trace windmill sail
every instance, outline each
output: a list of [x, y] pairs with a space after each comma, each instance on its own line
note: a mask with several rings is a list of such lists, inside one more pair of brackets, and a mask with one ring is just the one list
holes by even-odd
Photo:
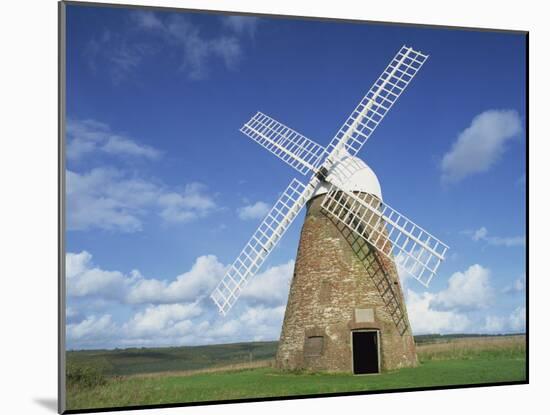
[[290, 184], [250, 239], [210, 296], [224, 316], [237, 300], [251, 277], [255, 275], [304, 205], [313, 195], [320, 184], [331, 186], [322, 203], [323, 210], [356, 233], [424, 285], [428, 285], [444, 257], [448, 247], [436, 238], [374, 196], [364, 193], [356, 194], [340, 189], [356, 171], [363, 168], [362, 164], [352, 160], [429, 57], [409, 47], [403, 46], [355, 109], [326, 148], [259, 111], [239, 130], [302, 174], [313, 174], [307, 186], [295, 179]]
[[325, 148], [292, 129], [286, 126], [261, 112], [257, 112], [248, 122], [244, 124], [240, 131], [271, 152], [288, 164], [304, 175], [310, 173], [315, 170], [322, 161], [325, 154]]
[[255, 275], [267, 257], [277, 244], [287, 229], [314, 192], [315, 186], [303, 184], [295, 178], [277, 201], [217, 286], [211, 295], [212, 299], [216, 304], [221, 314], [225, 315], [236, 301], [251, 277]]
[[356, 155], [419, 70], [429, 57], [409, 47], [403, 46], [360, 102], [334, 137], [327, 148], [328, 152], [332, 154], [341, 148], [345, 148], [351, 156]]
[[399, 268], [405, 271], [427, 287], [445, 256], [448, 246], [374, 196], [364, 193], [354, 193], [346, 191], [333, 184], [330, 188], [322, 203], [321, 208], [340, 222], [366, 240], [381, 253], [394, 261]]

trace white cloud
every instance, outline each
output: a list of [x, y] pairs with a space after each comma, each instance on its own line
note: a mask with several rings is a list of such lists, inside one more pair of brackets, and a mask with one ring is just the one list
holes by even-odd
[[290, 260], [285, 264], [274, 266], [259, 274], [252, 279], [242, 292], [242, 299], [249, 299], [265, 303], [274, 304], [283, 304], [287, 301], [289, 285], [293, 275], [294, 267], [294, 260]]
[[474, 264], [463, 272], [456, 272], [449, 278], [448, 287], [444, 290], [437, 293], [433, 299], [433, 304], [444, 309], [474, 309], [487, 308], [490, 304], [493, 298], [494, 293], [490, 283], [490, 270], [478, 264]]
[[67, 215], [67, 230], [86, 230], [94, 228], [127, 232], [134, 232], [142, 229], [144, 219], [151, 211], [156, 211], [160, 217], [169, 222], [184, 222], [207, 216], [216, 206], [212, 197], [206, 193], [206, 187], [197, 183], [192, 183], [185, 186], [182, 192], [170, 191], [160, 184], [139, 178], [131, 177], [119, 170], [106, 168], [96, 168], [82, 174], [67, 170], [66, 175]]
[[488, 231], [484, 226], [474, 231], [464, 231], [464, 233], [471, 236], [473, 241], [486, 241], [489, 245], [498, 246], [510, 247], [525, 246], [526, 240], [525, 236], [502, 237], [494, 236], [490, 236]]
[[144, 10], [140, 10], [132, 13], [131, 16], [136, 23], [140, 26], [146, 29], [163, 29], [163, 24], [159, 17], [153, 12]]
[[87, 252], [83, 250], [80, 254], [68, 253], [66, 255], [67, 295], [77, 297], [96, 295], [101, 295], [107, 298], [111, 298], [121, 294], [128, 281], [127, 277], [118, 271], [106, 271], [93, 266], [91, 262], [92, 256]]
[[94, 316], [93, 315], [78, 323], [72, 324], [67, 324], [67, 340], [69, 344], [74, 343], [78, 344], [82, 343], [86, 344], [90, 347], [101, 343], [107, 341], [117, 332], [117, 328], [110, 315], [107, 314], [100, 317]]
[[208, 327], [208, 322], [197, 323], [192, 320], [202, 314], [202, 309], [195, 303], [188, 304], [150, 305], [142, 310], [137, 312], [125, 322], [118, 324], [113, 320], [109, 313], [100, 317], [93, 315], [76, 324], [67, 324], [67, 339], [69, 348], [137, 347], [151, 345], [159, 346], [189, 344], [189, 340], [193, 338], [194, 334]]
[[481, 227], [481, 228], [477, 230], [473, 233], [472, 238], [474, 241], [478, 241], [481, 239], [485, 239], [488, 233], [487, 229], [485, 227]]
[[[86, 230], [94, 228], [132, 232], [141, 231], [144, 217], [152, 210], [156, 210], [160, 217], [169, 222], [186, 222], [205, 216], [216, 207], [213, 198], [206, 193], [206, 186], [199, 183], [189, 183], [180, 191], [169, 189], [157, 181], [143, 179], [122, 170], [105, 167], [98, 167], [80, 174], [69, 169], [66, 173], [67, 217], [67, 230]], [[67, 158], [75, 160], [95, 152], [107, 154], [141, 157], [149, 159], [160, 158], [161, 152], [149, 146], [142, 145], [125, 136], [113, 133], [108, 125], [92, 120], [69, 120], [67, 124]]]
[[259, 307], [249, 307], [243, 312], [239, 318], [239, 320], [248, 334], [255, 341], [270, 340], [279, 338], [282, 322], [286, 307], [286, 301], [285, 304], [273, 307], [257, 306]]
[[70, 307], [67, 307], [66, 310], [66, 317], [68, 318], [72, 318], [77, 316], [78, 314], [78, 312], [74, 309]]
[[154, 53], [155, 49], [152, 45], [139, 41], [133, 41], [123, 32], [119, 29], [112, 31], [105, 29], [99, 34], [91, 38], [87, 45], [82, 50], [83, 56], [85, 57], [89, 67], [93, 74], [107, 74], [115, 85], [117, 85], [131, 77], [137, 67], [143, 62], [145, 58]]
[[[141, 209], [148, 204], [151, 193], [157, 193], [154, 185], [131, 179], [124, 179], [122, 173], [118, 170], [102, 168], [95, 168], [87, 173], [81, 174], [68, 170], [66, 174], [67, 216], [67, 230], [87, 230], [93, 228], [130, 232], [142, 230], [142, 222], [140, 218], [143, 213]], [[131, 189], [136, 189], [140, 187], [140, 191], [133, 194], [132, 200], [125, 199], [124, 195]], [[141, 200], [136, 200], [137, 196]]]
[[150, 146], [142, 144], [138, 144], [135, 140], [122, 134], [114, 133], [108, 125], [94, 120], [81, 120], [69, 119], [66, 124], [67, 143], [66, 148], [66, 155], [69, 160], [76, 160], [81, 158], [86, 155], [96, 152], [113, 155], [122, 155], [136, 157], [141, 157], [154, 160], [158, 159], [161, 155], [160, 151]]
[[[491, 304], [494, 297], [495, 291], [490, 283], [490, 270], [478, 264], [474, 264], [463, 272], [454, 272], [448, 280], [446, 288], [436, 293], [432, 293], [424, 292], [429, 295], [430, 303], [430, 307], [441, 310], [453, 310], [466, 311], [478, 309], [485, 309]], [[395, 258], [398, 265], [398, 271], [404, 292], [413, 291], [409, 286], [409, 282], [414, 278], [399, 265], [400, 255]]]
[[129, 291], [127, 298], [128, 302], [133, 303], [168, 303], [188, 301], [194, 301], [199, 297], [210, 293], [225, 273], [226, 267], [217, 260], [216, 256], [212, 255], [206, 255], [197, 258], [190, 271], [177, 276], [175, 280], [170, 282], [153, 279], [138, 279]]
[[[139, 272], [135, 270], [126, 275], [119, 271], [107, 271], [93, 265], [91, 256], [87, 251], [79, 253], [68, 253], [66, 262], [67, 266], [68, 306], [67, 310], [68, 322], [67, 327], [69, 348], [77, 348], [182, 344], [182, 340], [189, 343], [195, 335], [200, 338], [199, 330], [205, 327], [204, 323], [192, 320], [202, 315], [203, 309], [199, 304], [199, 296], [212, 288], [212, 279], [220, 277], [219, 262], [212, 256], [199, 257], [189, 272], [180, 275], [171, 285], [157, 280], [146, 280]], [[76, 323], [71, 322], [82, 314], [97, 309], [97, 301], [101, 302], [100, 307], [104, 309], [126, 307], [131, 303], [131, 310], [136, 310], [126, 322], [116, 323], [108, 313], [99, 318], [94, 314], [88, 316]], [[153, 304], [157, 302], [164, 302], [168, 304]], [[160, 291], [154, 287], [159, 287], [165, 291]]]
[[237, 34], [246, 34], [253, 38], [255, 34], [258, 24], [260, 20], [258, 18], [251, 16], [223, 16], [222, 19], [222, 24], [229, 29]]
[[126, 337], [135, 338], [154, 336], [166, 337], [181, 336], [187, 334], [191, 329], [193, 325], [191, 319], [201, 314], [203, 310], [195, 303], [189, 304], [164, 304], [147, 306], [146, 309], [135, 314], [128, 322], [124, 324], [123, 329], [126, 333]]
[[[449, 278], [447, 288], [437, 292], [416, 292], [403, 285], [409, 318], [414, 334], [441, 333], [493, 333], [520, 332], [525, 330], [525, 307], [521, 306], [517, 308], [509, 315], [495, 315], [489, 313], [496, 293], [490, 283], [490, 270], [478, 264], [474, 264], [462, 272], [456, 272]], [[523, 282], [519, 279], [514, 282], [512, 289], [517, 290], [523, 289]]]
[[256, 202], [256, 203], [242, 207], [237, 210], [239, 218], [243, 220], [258, 219], [264, 218], [267, 213], [269, 212], [270, 208], [268, 204], [261, 201]]
[[67, 253], [65, 262], [66, 268], [66, 275], [67, 279], [72, 279], [72, 278], [81, 274], [87, 270], [91, 263], [92, 256], [87, 251], [83, 251], [77, 254], [75, 253]]
[[[84, 251], [78, 253], [68, 253], [66, 257], [68, 292], [68, 344], [70, 348], [159, 346], [203, 344], [243, 341], [275, 340], [279, 337], [288, 291], [288, 284], [294, 265], [293, 261], [272, 267], [257, 276], [247, 288], [240, 300], [227, 317], [220, 317], [213, 303], [207, 296], [223, 276], [227, 268], [212, 255], [199, 256], [189, 270], [170, 281], [144, 278], [136, 269], [127, 274], [117, 271], [104, 270], [93, 264], [91, 253]], [[122, 309], [128, 310], [118, 316], [131, 315], [118, 323], [112, 317], [114, 311]]]
[[181, 68], [187, 73], [190, 79], [203, 79], [207, 77], [210, 71], [209, 64], [212, 59], [222, 59], [227, 69], [233, 69], [240, 58], [242, 54], [241, 44], [237, 38], [232, 36], [219, 35], [218, 37], [206, 38], [200, 31], [199, 27], [195, 25], [188, 19], [182, 16], [173, 16], [165, 25], [164, 31], [171, 40], [178, 42], [182, 48], [183, 56], [183, 60]]
[[513, 285], [513, 289], [516, 291], [523, 291], [525, 288], [524, 283], [524, 279], [516, 279]]
[[87, 296], [95, 294], [101, 294], [106, 297], [113, 295], [121, 289], [125, 282], [124, 275], [116, 271], [112, 272], [94, 268], [76, 276], [69, 280], [68, 287], [68, 291], [69, 295], [78, 296]]
[[[94, 295], [101, 295], [108, 299], [117, 299], [121, 302], [133, 304], [163, 304], [193, 302], [209, 294], [225, 274], [228, 267], [220, 262], [215, 255], [204, 255], [197, 258], [189, 271], [182, 273], [170, 281], [144, 277], [138, 270], [132, 270], [128, 275], [119, 271], [105, 270], [94, 265], [92, 261], [92, 255], [86, 251], [78, 253], [66, 253], [66, 268], [68, 291], [69, 296], [80, 297]], [[288, 288], [294, 269], [294, 261], [291, 260], [284, 264], [272, 266], [254, 277], [243, 291], [242, 296], [245, 302], [250, 299], [255, 305], [259, 303], [277, 305], [286, 303], [288, 292]]]
[[82, 322], [83, 320], [84, 315], [80, 309], [74, 307], [68, 306], [67, 305], [65, 312], [66, 323], [69, 324], [73, 324]]
[[518, 306], [512, 313], [509, 318], [510, 326], [511, 329], [518, 332], [525, 331], [526, 325], [526, 310], [525, 306]]
[[166, 281], [155, 279], [145, 279], [138, 270], [132, 270], [128, 275], [118, 271], [103, 270], [92, 263], [92, 256], [86, 250], [79, 253], [66, 253], [67, 294], [71, 297], [81, 297], [98, 295], [110, 300], [115, 299], [122, 303], [152, 303], [156, 304], [194, 301], [210, 292], [225, 273], [226, 267], [217, 260], [216, 256], [212, 255], [201, 256], [197, 258], [189, 271], [179, 275], [172, 281]]
[[502, 317], [494, 316], [487, 316], [485, 319], [485, 326], [483, 327], [483, 331], [487, 333], [500, 333], [504, 331], [506, 327], [506, 319]]
[[144, 311], [138, 313], [122, 326], [120, 338], [115, 340], [120, 344], [137, 346], [146, 345], [188, 345], [215, 344], [244, 341], [256, 341], [275, 340], [279, 338], [285, 306], [268, 307], [261, 305], [253, 307], [247, 306], [238, 312], [233, 312], [230, 318], [218, 318], [211, 314], [205, 314], [205, 310], [200, 310], [189, 305], [182, 306], [174, 305], [161, 305], [159, 306], [150, 306]]
[[524, 273], [520, 278], [515, 279], [513, 283], [507, 286], [501, 291], [505, 294], [513, 294], [520, 293], [524, 292], [525, 288], [525, 282], [526, 278]]
[[196, 333], [197, 338], [194, 340], [199, 344], [218, 343], [244, 341], [257, 341], [278, 340], [280, 333], [283, 319], [286, 306], [284, 304], [271, 307], [259, 304], [254, 306], [247, 305], [232, 310], [228, 317], [215, 319], [213, 324], [209, 326], [208, 330], [202, 333]]
[[526, 322], [526, 310], [524, 306], [519, 306], [513, 310], [511, 314], [507, 316], [487, 316], [485, 320], [485, 325], [482, 331], [489, 333], [518, 332], [525, 332]]
[[223, 20], [224, 26], [231, 29], [232, 34], [219, 33], [207, 36], [201, 31], [201, 27], [185, 16], [171, 16], [165, 19], [152, 12], [140, 11], [133, 14], [134, 19], [140, 28], [155, 33], [163, 40], [181, 51], [181, 60], [180, 69], [191, 79], [195, 80], [204, 79], [209, 75], [213, 62], [222, 61], [226, 69], [234, 70], [244, 54], [240, 37], [246, 34], [253, 37], [256, 27], [256, 19], [235, 19]]
[[[170, 281], [147, 279], [135, 270], [126, 275], [119, 271], [108, 271], [92, 264], [92, 254], [84, 252], [67, 254], [67, 280], [69, 288], [67, 337], [69, 348], [124, 347], [188, 345], [245, 341], [278, 340], [285, 310], [288, 285], [295, 263], [291, 261], [272, 267], [255, 277], [244, 291], [241, 299], [226, 318], [220, 316], [207, 295], [224, 274], [226, 267], [212, 255], [199, 256], [189, 270]], [[523, 331], [525, 327], [525, 307], [519, 307], [507, 316], [478, 315], [474, 312], [490, 303], [492, 292], [489, 283], [489, 270], [477, 264], [461, 272], [454, 273], [449, 280], [448, 287], [438, 292], [417, 292], [405, 288], [407, 309], [414, 334], [438, 333]], [[112, 318], [113, 312], [122, 309], [126, 311], [119, 314], [119, 322]]]
[[102, 148], [103, 151], [110, 154], [124, 154], [134, 156], [140, 156], [152, 159], [156, 159], [160, 156], [160, 152], [152, 147], [140, 145], [132, 140], [122, 136], [111, 136]]
[[517, 236], [513, 237], [489, 237], [485, 239], [490, 245], [510, 247], [525, 246], [526, 244], [526, 238], [523, 236]]
[[[95, 73], [107, 73], [115, 85], [132, 78], [138, 68], [144, 63], [149, 62], [163, 52], [177, 69], [186, 75], [188, 79], [197, 80], [207, 78], [214, 66], [219, 64], [229, 70], [236, 69], [244, 54], [243, 42], [245, 38], [253, 39], [256, 30], [258, 19], [251, 17], [229, 16], [223, 19], [217, 30], [204, 29], [197, 21], [187, 16], [177, 15], [164, 16], [164, 14], [143, 10], [130, 13], [131, 25], [121, 26], [114, 30], [105, 29], [91, 38], [83, 52], [90, 68]], [[151, 36], [143, 37], [144, 30]]]
[[438, 292], [417, 292], [407, 287], [408, 279], [403, 280], [403, 286], [409, 317], [414, 334], [439, 333], [450, 333], [483, 331], [483, 325], [495, 328], [499, 322], [496, 318], [489, 321], [484, 321], [480, 326], [478, 310], [487, 310], [492, 303], [495, 293], [490, 283], [490, 270], [478, 264], [474, 264], [462, 272], [456, 272], [449, 278], [447, 287]]
[[215, 344], [244, 341], [265, 341], [279, 339], [285, 309], [284, 305], [269, 307], [261, 305], [253, 307], [247, 306], [237, 313], [233, 312], [231, 318], [217, 317], [195, 303], [171, 304], [149, 305], [131, 315], [125, 322], [115, 323], [109, 314], [101, 317], [91, 316], [77, 324], [67, 324], [68, 349], [156, 346], [171, 346]]
[[160, 195], [158, 199], [158, 203], [162, 208], [160, 215], [166, 220], [170, 222], [186, 222], [206, 215], [217, 206], [211, 197], [205, 193], [207, 187], [200, 183], [191, 183], [186, 185], [182, 193], [171, 192]]
[[415, 334], [448, 333], [455, 333], [467, 331], [470, 327], [471, 323], [467, 316], [455, 310], [439, 310], [434, 308], [433, 305], [435, 299], [435, 295], [427, 292], [421, 293], [417, 293], [409, 289], [407, 290], [406, 301], [408, 314], [412, 329]]
[[488, 110], [474, 117], [470, 126], [461, 132], [450, 150], [444, 155], [441, 163], [442, 175], [442, 181], [450, 183], [459, 181], [468, 176], [488, 171], [500, 158], [505, 150], [507, 142], [520, 134], [522, 129], [519, 114], [513, 110]]

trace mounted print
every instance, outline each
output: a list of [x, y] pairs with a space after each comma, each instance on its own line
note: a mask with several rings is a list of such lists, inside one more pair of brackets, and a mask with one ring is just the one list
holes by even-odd
[[61, 2], [60, 7], [60, 332], [59, 411], [68, 413], [311, 397], [527, 383], [527, 130], [527, 32], [147, 7]]

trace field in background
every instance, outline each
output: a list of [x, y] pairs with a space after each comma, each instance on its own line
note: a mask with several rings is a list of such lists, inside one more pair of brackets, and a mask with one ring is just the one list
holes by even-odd
[[252, 342], [244, 343], [188, 347], [144, 348], [138, 348], [107, 350], [71, 351], [67, 352], [67, 364], [75, 364], [100, 368], [107, 376], [123, 376], [135, 374], [155, 373], [160, 372], [187, 371], [246, 363], [274, 359], [277, 347], [277, 342]]
[[[422, 336], [417, 339], [417, 350], [421, 366], [372, 376], [354, 376], [347, 374], [291, 373], [278, 371], [270, 366], [276, 350], [277, 342], [245, 343], [226, 345], [175, 348], [133, 349], [107, 351], [81, 351], [68, 353], [68, 367], [89, 369], [89, 373], [79, 372], [68, 381], [68, 409], [77, 409], [221, 400], [342, 392], [380, 390], [466, 384], [525, 381], [525, 335], [488, 337], [440, 336]], [[78, 381], [89, 378], [93, 380], [89, 383]]]
[[525, 356], [526, 343], [524, 335], [514, 335], [512, 336], [472, 337], [468, 337], [454, 338], [450, 340], [443, 340], [427, 341], [417, 344], [417, 353], [421, 362], [436, 360], [484, 359], [503, 358], [508, 357], [513, 358], [517, 356]]

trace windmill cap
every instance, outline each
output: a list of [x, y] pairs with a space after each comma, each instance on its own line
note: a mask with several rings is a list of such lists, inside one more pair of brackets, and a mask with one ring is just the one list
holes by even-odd
[[[344, 190], [348, 191], [372, 194], [382, 200], [381, 186], [377, 177], [373, 170], [364, 162], [360, 159], [356, 157], [347, 155], [332, 165], [327, 174], [327, 181], [336, 184]], [[312, 198], [328, 193], [330, 184], [326, 182], [321, 182]]]

